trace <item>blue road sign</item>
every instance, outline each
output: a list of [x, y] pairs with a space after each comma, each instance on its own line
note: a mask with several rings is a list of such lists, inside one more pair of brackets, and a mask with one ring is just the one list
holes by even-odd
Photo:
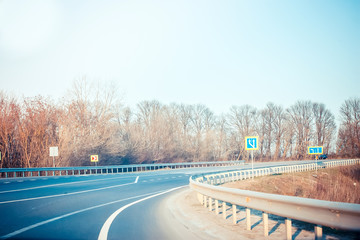
[[308, 149], [308, 154], [312, 155], [315, 154], [323, 154], [323, 146], [309, 146]]
[[258, 136], [248, 136], [246, 137], [245, 138], [245, 150], [258, 150]]

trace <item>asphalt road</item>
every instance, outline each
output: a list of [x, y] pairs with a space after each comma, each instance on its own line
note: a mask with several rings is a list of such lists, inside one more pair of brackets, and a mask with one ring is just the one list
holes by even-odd
[[[187, 187], [189, 182], [189, 176], [196, 173], [241, 168], [251, 168], [251, 164], [246, 166], [184, 169], [149, 172], [100, 175], [72, 176], [39, 177], [0, 179], [0, 239], [164, 239], [166, 235], [161, 227], [161, 219], [155, 218], [160, 200], [182, 187]], [[253, 165], [255, 167], [285, 164], [283, 163], [263, 163]]]

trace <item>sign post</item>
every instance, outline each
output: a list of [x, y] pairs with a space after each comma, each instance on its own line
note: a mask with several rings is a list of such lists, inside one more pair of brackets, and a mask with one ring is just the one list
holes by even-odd
[[98, 159], [99, 161], [98, 155], [91, 155], [90, 158], [91, 162], [95, 162], [95, 166], [97, 166]]
[[53, 167], [55, 167], [55, 159], [54, 158], [58, 156], [58, 147], [50, 147], [50, 158], [52, 155], [53, 159]]
[[[309, 146], [308, 149], [308, 154], [311, 155], [318, 155], [323, 154], [323, 146]], [[318, 167], [317, 162], [318, 156], [315, 157], [316, 167], [316, 172], [317, 174], [317, 169]]]
[[258, 150], [258, 136], [248, 136], [246, 137], [245, 138], [245, 150], [249, 150], [251, 151], [252, 165], [252, 179], [254, 178], [253, 165], [253, 152], [254, 150]]

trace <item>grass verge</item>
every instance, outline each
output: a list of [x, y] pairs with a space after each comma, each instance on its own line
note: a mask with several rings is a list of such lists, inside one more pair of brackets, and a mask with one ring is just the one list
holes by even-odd
[[360, 204], [360, 166], [356, 165], [354, 166], [350, 166], [322, 169], [318, 169], [318, 171], [312, 171], [268, 176], [257, 178], [253, 180], [237, 181], [238, 182], [224, 184], [223, 186], [228, 187], [261, 192], [309, 198], [331, 201], [353, 203]]

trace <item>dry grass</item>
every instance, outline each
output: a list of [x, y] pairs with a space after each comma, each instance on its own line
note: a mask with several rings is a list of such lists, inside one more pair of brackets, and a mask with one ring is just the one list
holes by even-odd
[[346, 167], [342, 167], [323, 169], [317, 171], [305, 172], [269, 176], [257, 178], [253, 180], [237, 181], [239, 182], [225, 184], [224, 186], [229, 187], [262, 192], [301, 197], [340, 202], [355, 203], [360, 204], [360, 166], [348, 166]]

